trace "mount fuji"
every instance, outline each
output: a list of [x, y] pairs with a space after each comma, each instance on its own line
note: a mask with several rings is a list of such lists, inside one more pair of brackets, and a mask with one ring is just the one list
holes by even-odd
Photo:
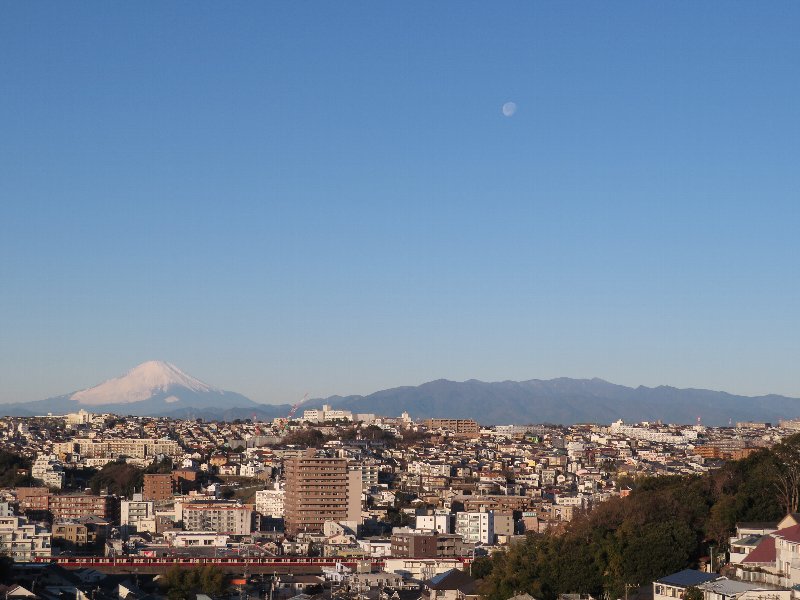
[[240, 394], [215, 388], [185, 373], [171, 363], [160, 361], [148, 361], [135, 367], [122, 376], [110, 379], [93, 387], [68, 394], [34, 402], [0, 405], [0, 413], [21, 416], [74, 412], [82, 408], [90, 412], [132, 415], [187, 417], [206, 415], [210, 412], [219, 413], [234, 409], [244, 412], [266, 408]]

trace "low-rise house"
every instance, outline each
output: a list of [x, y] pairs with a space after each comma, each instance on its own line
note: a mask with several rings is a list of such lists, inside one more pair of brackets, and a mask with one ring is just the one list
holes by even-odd
[[478, 598], [475, 580], [468, 574], [463, 571], [456, 569], [452, 569], [437, 575], [424, 582], [421, 599], [426, 600], [464, 600], [470, 598]]
[[755, 584], [727, 579], [725, 577], [696, 586], [702, 591], [704, 596], [704, 600], [790, 600], [793, 592], [789, 589], [782, 589], [768, 588], [762, 585]]
[[713, 573], [706, 573], [699, 571], [690, 569], [686, 569], [657, 580], [653, 584], [653, 600], [670, 600], [683, 598], [687, 589], [691, 587], [697, 587], [703, 584], [720, 579], [720, 575]]

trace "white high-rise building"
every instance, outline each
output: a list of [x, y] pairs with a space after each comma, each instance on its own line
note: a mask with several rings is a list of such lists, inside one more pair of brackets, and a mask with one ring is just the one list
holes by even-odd
[[460, 512], [456, 514], [456, 528], [455, 533], [462, 536], [464, 542], [471, 543], [490, 545], [494, 543], [494, 514], [492, 510], [487, 512]]

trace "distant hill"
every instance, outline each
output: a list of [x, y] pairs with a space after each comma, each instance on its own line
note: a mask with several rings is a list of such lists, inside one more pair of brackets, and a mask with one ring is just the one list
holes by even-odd
[[307, 408], [318, 407], [323, 403], [360, 413], [370, 413], [395, 416], [406, 410], [414, 419], [435, 417], [474, 418], [483, 424], [524, 423], [544, 423], [571, 424], [583, 422], [609, 423], [620, 418], [631, 423], [645, 420], [678, 423], [694, 423], [699, 418], [707, 425], [725, 425], [729, 422], [753, 420], [775, 422], [783, 418], [800, 417], [800, 399], [774, 395], [750, 397], [702, 389], [680, 389], [668, 386], [631, 388], [610, 383], [601, 379], [580, 379], [558, 378], [550, 380], [487, 382], [472, 380], [461, 382], [437, 380], [414, 387], [401, 387], [384, 390], [365, 396], [332, 397], [307, 403]]
[[[364, 396], [335, 396], [308, 401], [299, 411], [327, 404], [358, 413], [398, 416], [405, 410], [415, 419], [437, 417], [472, 418], [483, 424], [538, 423], [573, 424], [583, 422], [609, 423], [620, 418], [631, 423], [644, 420], [694, 424], [698, 417], [707, 425], [726, 425], [730, 421], [776, 421], [800, 416], [800, 399], [774, 395], [749, 397], [702, 389], [680, 389], [667, 386], [630, 388], [598, 379], [579, 379], [559, 378], [548, 380], [485, 382], [474, 380], [456, 382], [442, 379], [415, 386], [396, 387]], [[288, 414], [291, 406], [258, 404], [240, 394], [218, 389], [188, 375], [170, 363], [149, 361], [120, 376], [85, 390], [36, 402], [0, 405], [0, 414], [20, 416], [74, 412], [82, 408], [95, 413], [108, 412], [123, 415], [160, 416], [225, 420], [253, 418], [268, 421]]]

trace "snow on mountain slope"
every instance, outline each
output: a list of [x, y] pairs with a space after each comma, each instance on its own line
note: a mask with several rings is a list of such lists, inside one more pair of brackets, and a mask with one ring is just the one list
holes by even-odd
[[147, 400], [156, 395], [174, 388], [183, 388], [200, 393], [221, 391], [188, 375], [170, 363], [159, 361], [149, 361], [139, 365], [120, 377], [108, 380], [94, 387], [74, 393], [69, 398], [83, 405], [92, 406], [104, 404], [127, 404]]

